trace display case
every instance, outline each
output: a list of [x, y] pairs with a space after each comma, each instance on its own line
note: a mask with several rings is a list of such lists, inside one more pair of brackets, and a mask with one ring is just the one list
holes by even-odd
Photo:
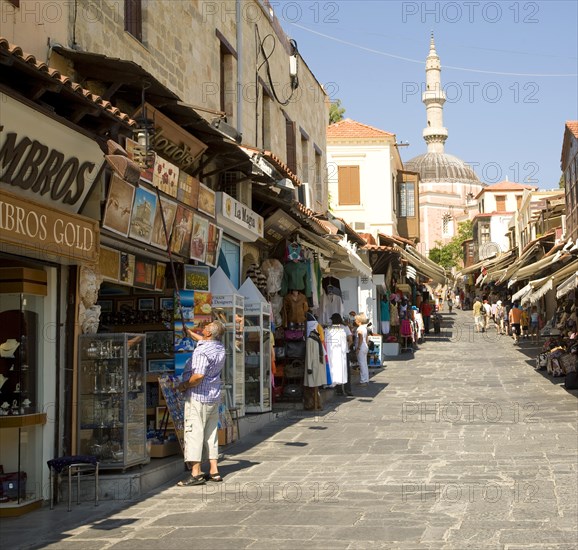
[[244, 297], [240, 295], [222, 270], [218, 268], [211, 278], [212, 307], [215, 318], [223, 322], [226, 328], [223, 341], [226, 351], [226, 361], [222, 377], [225, 396], [225, 403], [228, 408], [237, 410], [237, 418], [245, 415], [245, 373], [244, 334]]
[[[41, 506], [43, 497], [42, 488], [42, 436], [47, 417], [40, 402], [41, 394], [38, 379], [38, 362], [41, 357], [43, 341], [39, 339], [38, 331], [42, 328], [44, 296], [25, 293], [2, 293], [0, 299], [0, 411], [0, 517], [20, 515]], [[32, 280], [37, 272], [47, 277], [44, 272], [37, 270], [25, 270]]]
[[271, 411], [271, 342], [270, 319], [270, 309], [267, 305], [259, 303], [245, 303], [245, 408], [247, 413], [258, 413]]
[[251, 279], [247, 278], [238, 291], [244, 296], [245, 329], [244, 333], [245, 345], [245, 408], [247, 413], [259, 413], [271, 411], [272, 407], [271, 393], [271, 320], [270, 315], [271, 307]]
[[102, 469], [123, 469], [148, 462], [149, 458], [146, 448], [146, 407], [145, 392], [146, 338], [143, 334], [118, 333], [108, 334], [81, 335], [79, 344], [78, 441], [78, 454], [94, 455], [98, 457]]

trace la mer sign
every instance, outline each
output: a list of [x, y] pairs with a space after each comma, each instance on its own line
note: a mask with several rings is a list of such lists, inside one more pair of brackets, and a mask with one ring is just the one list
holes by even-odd
[[99, 176], [104, 163], [103, 153], [96, 142], [83, 134], [79, 133], [6, 95], [0, 92], [0, 187], [17, 193], [30, 199], [54, 206], [68, 212], [77, 213], [83, 205], [88, 194]]

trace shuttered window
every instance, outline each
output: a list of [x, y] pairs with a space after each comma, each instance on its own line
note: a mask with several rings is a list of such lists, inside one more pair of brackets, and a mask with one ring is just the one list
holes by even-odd
[[294, 122], [286, 118], [286, 137], [287, 159], [287, 165], [291, 171], [295, 174], [297, 174], [297, 165], [296, 142], [296, 126]]
[[125, 31], [129, 32], [133, 36], [142, 43], [142, 0], [125, 0]]
[[359, 166], [338, 166], [338, 201], [340, 205], [360, 205], [360, 177]]
[[504, 195], [497, 195], [495, 196], [496, 206], [496, 210], [499, 211], [506, 211], [506, 196]]

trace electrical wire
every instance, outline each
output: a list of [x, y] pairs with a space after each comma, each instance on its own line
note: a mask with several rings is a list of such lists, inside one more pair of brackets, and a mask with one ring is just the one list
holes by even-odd
[[[358, 44], [337, 38], [314, 30], [296, 23], [291, 23], [292, 25], [305, 31], [339, 43], [353, 47], [357, 49], [403, 61], [424, 65], [424, 61], [405, 57], [374, 49]], [[578, 73], [547, 74], [549, 73], [520, 73], [493, 71], [455, 66], [444, 65], [443, 69], [449, 69], [467, 72], [505, 76], [545, 77], [577, 77]]]
[[[266, 68], [267, 79], [274, 98], [280, 105], [287, 106], [290, 102], [297, 88], [298, 84], [296, 86], [296, 76], [293, 80], [291, 84], [292, 91], [288, 98], [284, 100], [280, 99], [279, 95], [278, 95], [273, 82], [269, 60], [275, 51], [276, 45], [276, 40], [272, 34], [266, 35], [261, 41], [259, 30], [257, 25], [255, 25], [256, 35], [257, 36], [258, 48], [263, 57], [263, 62], [258, 66], [257, 71], [259, 71], [264, 64]], [[273, 44], [270, 52], [268, 54], [265, 50], [265, 44], [268, 38], [273, 39]], [[297, 49], [297, 43], [293, 40], [289, 40], [295, 56], [298, 52]], [[258, 52], [257, 59], [258, 61], [259, 54]]]

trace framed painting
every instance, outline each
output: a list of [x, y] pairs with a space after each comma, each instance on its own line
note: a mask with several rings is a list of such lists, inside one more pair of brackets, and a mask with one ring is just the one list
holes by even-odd
[[161, 262], [157, 262], [156, 267], [155, 291], [160, 291], [164, 290], [166, 281], [165, 279], [166, 271], [166, 264]]
[[190, 253], [190, 247], [191, 233], [193, 221], [193, 211], [181, 205], [178, 205], [171, 240], [171, 251], [184, 257], [188, 258]]
[[157, 155], [155, 159], [152, 184], [161, 191], [175, 198], [177, 197], [179, 177], [179, 171], [178, 167], [161, 157]]
[[134, 286], [137, 287], [147, 289], [154, 290], [156, 279], [156, 262], [142, 258], [136, 258], [135, 265]]
[[166, 359], [158, 360], [148, 360], [148, 372], [170, 372], [174, 371], [175, 367], [174, 360], [172, 359]]
[[120, 263], [119, 282], [127, 285], [132, 286], [134, 282], [135, 262], [135, 256], [121, 251], [120, 256]]
[[[150, 243], [151, 245], [161, 249], [166, 250], [168, 245], [177, 211], [177, 203], [173, 201], [161, 197], [161, 201], [156, 210], [153, 223], [152, 235]], [[163, 215], [165, 223], [163, 226]], [[165, 224], [166, 226], [166, 234], [165, 234]]]
[[181, 202], [195, 209], [198, 207], [199, 182], [200, 181], [183, 171], [180, 171], [179, 176], [179, 182], [178, 186], [177, 199]]
[[209, 230], [207, 240], [207, 250], [205, 260], [206, 264], [212, 267], [217, 267], [219, 253], [220, 249], [222, 234], [222, 229], [218, 227], [214, 224], [209, 224]]
[[120, 262], [120, 252], [117, 250], [111, 249], [101, 245], [99, 256], [99, 268], [102, 279], [116, 282], [119, 280]]
[[193, 223], [193, 229], [191, 237], [190, 254], [191, 259], [205, 263], [207, 248], [207, 244], [209, 228], [209, 221], [205, 218], [195, 213]]
[[215, 218], [216, 198], [215, 192], [208, 187], [201, 183], [199, 183], [199, 187], [198, 202], [197, 209], [201, 212], [211, 217], [211, 218]]
[[163, 310], [174, 310], [174, 299], [172, 298], [160, 298], [160, 309]]
[[155, 308], [155, 299], [154, 297], [152, 298], [142, 298], [138, 299], [138, 310], [143, 311], [153, 311]]
[[142, 187], [140, 187], [136, 190], [133, 204], [129, 234], [129, 237], [145, 243], [150, 243], [152, 235], [153, 225], [155, 214], [157, 207], [157, 198], [156, 194]]
[[210, 271], [208, 267], [191, 265], [184, 265], [184, 290], [210, 292]]
[[102, 226], [112, 232], [126, 237], [128, 235], [131, 219], [131, 213], [135, 191], [135, 187], [131, 184], [123, 180], [115, 174], [113, 174], [110, 181], [109, 190], [105, 208]]

